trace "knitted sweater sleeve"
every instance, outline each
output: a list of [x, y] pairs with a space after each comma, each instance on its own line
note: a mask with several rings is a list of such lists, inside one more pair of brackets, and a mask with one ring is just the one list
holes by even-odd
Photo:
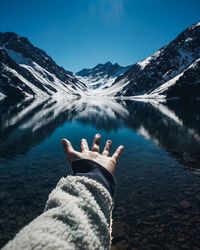
[[[106, 187], [108, 176], [103, 175], [98, 170], [94, 170], [97, 166], [95, 165], [92, 171], [90, 170], [86, 173], [80, 173], [75, 166], [74, 168], [75, 176], [68, 176], [65, 178], [61, 178], [55, 189], [50, 194], [43, 213], [20, 231], [13, 240], [8, 243], [3, 249], [52, 249], [67, 249], [71, 250], [76, 249], [90, 250], [99, 249], [109, 249], [111, 241], [111, 217], [113, 202], [109, 187]], [[93, 163], [89, 161], [88, 165], [93, 165]], [[87, 162], [82, 161], [82, 164], [87, 164]]]

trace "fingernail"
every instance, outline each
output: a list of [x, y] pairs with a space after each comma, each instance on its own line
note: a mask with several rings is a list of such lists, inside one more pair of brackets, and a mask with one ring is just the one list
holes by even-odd
[[67, 146], [71, 143], [66, 139], [62, 139], [61, 142], [62, 144]]
[[62, 143], [60, 144], [64, 144], [65, 143], [65, 139], [63, 137], [60, 142]]
[[97, 135], [96, 133], [96, 137], [100, 137], [102, 136], [98, 133]]

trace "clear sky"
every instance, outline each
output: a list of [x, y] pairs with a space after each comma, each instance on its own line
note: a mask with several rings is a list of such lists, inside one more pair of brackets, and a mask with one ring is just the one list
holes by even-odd
[[0, 0], [0, 31], [13, 31], [28, 38], [34, 45], [46, 51], [57, 63], [65, 68], [74, 72], [85, 67], [92, 67], [99, 63], [103, 63], [107, 61], [116, 62], [123, 66], [132, 64], [142, 59], [169, 42], [173, 39], [183, 30], [190, 25], [200, 20], [200, 0]]

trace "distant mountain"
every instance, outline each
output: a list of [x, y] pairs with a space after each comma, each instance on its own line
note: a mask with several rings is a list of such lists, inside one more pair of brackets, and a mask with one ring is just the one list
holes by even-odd
[[112, 86], [113, 83], [116, 79], [118, 77], [121, 75], [130, 68], [130, 66], [124, 67], [123, 67], [116, 63], [114, 64], [110, 63], [112, 62], [108, 62], [104, 64], [99, 64], [95, 66], [95, 67], [91, 69], [87, 69], [85, 68], [82, 70], [76, 73], [76, 75], [79, 79], [81, 81], [86, 84], [89, 89], [103, 89]]
[[187, 98], [200, 97], [200, 21], [196, 24], [191, 26], [181, 33], [171, 42], [143, 60], [131, 66], [123, 67], [116, 63], [108, 62], [104, 64], [99, 64], [91, 69], [84, 69], [76, 73], [75, 76], [70, 72], [57, 65], [45, 52], [35, 47], [25, 38], [21, 37], [14, 33], [0, 33], [0, 99], [6, 96], [13, 98], [23, 98], [26, 96], [44, 96], [71, 95], [99, 97], [109, 96], [113, 97], [156, 98], [169, 98], [176, 97]]
[[110, 88], [103, 92], [98, 93], [102, 95], [119, 96], [137, 96], [145, 98], [177, 97], [200, 97], [200, 61], [200, 22], [184, 30], [177, 38], [167, 45], [157, 51], [153, 54], [142, 61], [139, 62], [130, 67], [124, 74], [118, 77]]
[[0, 99], [5, 96], [16, 99], [20, 99], [29, 96], [46, 96], [69, 95], [83, 95], [87, 87], [82, 83], [70, 72], [59, 66], [42, 50], [32, 45], [27, 38], [22, 37], [14, 33], [9, 32], [3, 33], [0, 32]]

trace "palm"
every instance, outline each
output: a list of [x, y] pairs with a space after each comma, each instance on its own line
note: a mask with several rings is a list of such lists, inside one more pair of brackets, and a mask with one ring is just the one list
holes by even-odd
[[113, 174], [115, 170], [117, 160], [119, 157], [123, 149], [123, 146], [119, 146], [115, 152], [110, 158], [109, 153], [109, 151], [111, 147], [112, 142], [108, 139], [106, 143], [104, 149], [102, 153], [99, 153], [100, 149], [100, 139], [101, 137], [98, 133], [94, 138], [94, 139], [91, 151], [89, 149], [87, 141], [84, 139], [81, 140], [81, 152], [75, 151], [69, 141], [65, 139], [62, 140], [67, 157], [70, 163], [77, 159], [89, 159], [96, 162], [105, 168], [110, 172]]

